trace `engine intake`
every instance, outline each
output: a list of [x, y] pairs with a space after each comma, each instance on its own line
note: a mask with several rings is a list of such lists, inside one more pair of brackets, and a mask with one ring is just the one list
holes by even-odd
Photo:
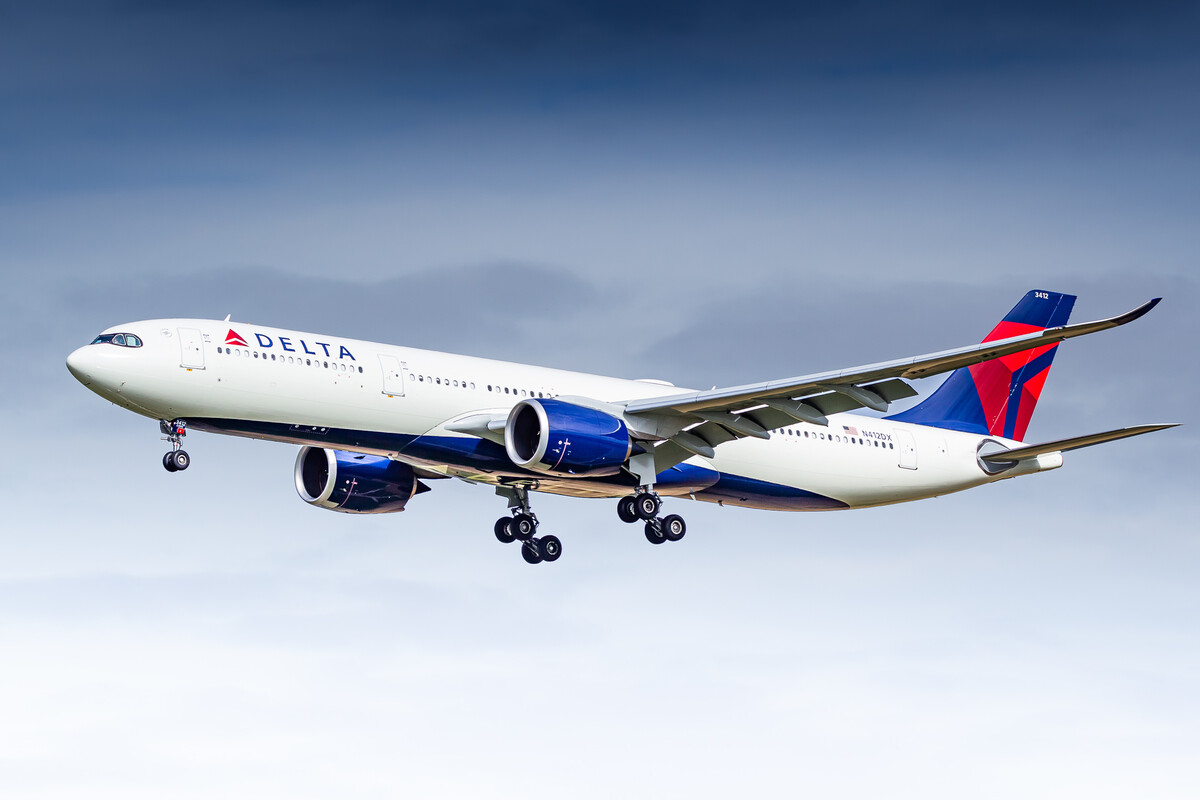
[[400, 512], [412, 497], [429, 489], [417, 477], [409, 465], [386, 458], [336, 450], [306, 447], [299, 452], [295, 467], [295, 483], [298, 494], [306, 503], [339, 512], [367, 514]]
[[631, 453], [632, 444], [626, 424], [623, 420], [601, 411], [554, 399], [530, 399], [521, 401], [510, 412], [505, 428], [505, 446], [509, 457], [517, 466], [549, 474], [567, 476], [616, 474]]

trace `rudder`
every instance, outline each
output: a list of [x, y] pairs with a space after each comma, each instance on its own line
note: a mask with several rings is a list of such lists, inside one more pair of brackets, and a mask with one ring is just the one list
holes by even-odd
[[[1058, 346], [1054, 343], [956, 370], [932, 395], [913, 408], [888, 417], [888, 419], [1022, 441], [1043, 387]], [[1067, 324], [1076, 296], [1034, 289], [1023, 297], [982, 342], [988, 342], [1061, 326]]]

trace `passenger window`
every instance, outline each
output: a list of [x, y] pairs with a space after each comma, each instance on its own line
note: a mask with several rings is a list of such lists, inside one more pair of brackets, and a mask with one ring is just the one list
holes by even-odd
[[509, 387], [505, 387], [505, 394], [509, 394], [510, 392], [510, 391]]
[[471, 381], [469, 389], [473, 390], [475, 389], [475, 385], [473, 381], [472, 383]]
[[424, 376], [418, 376], [418, 381], [420, 382], [424, 382]]

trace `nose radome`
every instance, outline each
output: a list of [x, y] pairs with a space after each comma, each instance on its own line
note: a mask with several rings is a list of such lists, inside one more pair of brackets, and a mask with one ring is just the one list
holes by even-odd
[[75, 378], [85, 385], [92, 383], [93, 377], [89, 370], [91, 360], [90, 356], [93, 349], [88, 346], [84, 346], [75, 350], [67, 357], [66, 362], [67, 368]]

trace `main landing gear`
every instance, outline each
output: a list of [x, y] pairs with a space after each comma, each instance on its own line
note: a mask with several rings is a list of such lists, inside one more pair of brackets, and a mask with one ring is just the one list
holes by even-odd
[[172, 449], [163, 455], [163, 467], [170, 472], [184, 471], [190, 464], [190, 455], [182, 449], [182, 439], [186, 434], [186, 425], [183, 420], [177, 419], [172, 421], [160, 420], [160, 431], [164, 434], [163, 439], [171, 444]]
[[629, 470], [636, 478], [639, 484], [635, 493], [621, 498], [617, 507], [618, 515], [623, 522], [634, 523], [642, 520], [645, 524], [645, 537], [653, 544], [660, 544], [666, 541], [677, 541], [683, 538], [686, 532], [686, 523], [680, 515], [671, 514], [660, 518], [661, 499], [653, 490], [654, 479], [656, 475], [652, 454], [644, 453], [636, 455], [630, 459]]
[[623, 497], [618, 501], [617, 509], [619, 518], [625, 523], [635, 523], [642, 520], [645, 524], [645, 537], [653, 544], [660, 544], [666, 541], [678, 541], [683, 538], [686, 532], [686, 523], [680, 515], [672, 514], [660, 518], [658, 514], [661, 509], [661, 498], [649, 490], [639, 490], [636, 494]]
[[522, 485], [496, 487], [497, 494], [508, 498], [511, 516], [498, 519], [494, 526], [495, 537], [502, 543], [511, 543], [520, 539], [522, 556], [527, 563], [533, 564], [556, 561], [562, 554], [561, 541], [555, 535], [535, 536], [539, 524], [529, 505], [529, 487]]

